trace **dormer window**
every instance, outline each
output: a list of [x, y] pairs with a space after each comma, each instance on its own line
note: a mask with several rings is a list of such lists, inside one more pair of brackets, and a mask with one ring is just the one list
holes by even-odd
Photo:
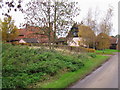
[[73, 32], [73, 36], [75, 37], [78, 37], [78, 32]]

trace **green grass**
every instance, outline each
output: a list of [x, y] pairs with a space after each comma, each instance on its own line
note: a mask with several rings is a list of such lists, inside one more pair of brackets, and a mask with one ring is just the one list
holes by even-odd
[[93, 70], [99, 66], [108, 59], [108, 56], [104, 56], [99, 55], [98, 54], [96, 58], [89, 59], [91, 60], [84, 61], [85, 66], [78, 70], [74, 72], [69, 72], [61, 75], [59, 79], [56, 80], [56, 79], [52, 81], [46, 83], [46, 82], [37, 88], [41, 87], [44, 88], [65, 88], [69, 86], [70, 84], [75, 82], [80, 79], [81, 79], [87, 75], [88, 74], [92, 72]]
[[96, 54], [111, 54], [111, 55], [115, 53], [113, 52], [120, 52], [120, 50], [108, 49], [104, 49], [106, 50], [96, 50]]

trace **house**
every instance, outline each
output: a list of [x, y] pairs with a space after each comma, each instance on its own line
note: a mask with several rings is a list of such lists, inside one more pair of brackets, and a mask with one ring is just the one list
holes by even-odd
[[39, 41], [37, 39], [33, 38], [24, 38], [20, 40], [19, 43], [39, 43]]
[[80, 27], [82, 24], [78, 25], [79, 24], [74, 24], [70, 31], [69, 32], [66, 38], [67, 38], [67, 42], [68, 46], [78, 46], [76, 47], [81, 46], [86, 47], [86, 45], [81, 42], [82, 40], [82, 38], [78, 36], [78, 34]]
[[67, 38], [67, 42], [68, 46], [79, 46], [78, 40], [79, 42], [80, 38], [78, 36], [78, 28], [77, 24], [74, 24], [70, 31], [69, 32], [66, 38]]
[[120, 50], [120, 38], [118, 38], [117, 43], [116, 49], [119, 50]]
[[110, 41], [111, 45], [110, 44], [110, 49], [117, 49], [118, 42], [118, 38], [112, 37], [110, 37]]
[[[77, 24], [73, 25], [73, 26], [69, 32], [66, 38], [67, 38], [67, 42], [69, 46], [78, 46], [87, 47], [87, 44], [86, 46], [83, 42], [82, 44], [83, 39], [82, 38], [78, 36], [78, 33], [81, 27], [85, 25], [81, 24], [78, 24], [80, 25]], [[119, 45], [118, 38], [112, 37], [110, 37], [110, 41], [111, 45], [110, 44], [110, 49], [119, 49], [118, 46], [119, 46], [118, 43]]]
[[[22, 29], [18, 29], [19, 35], [17, 38], [16, 37], [14, 41], [18, 41], [18, 43], [21, 39], [22, 40], [26, 38], [30, 38], [27, 40], [31, 40], [34, 39], [38, 40], [39, 43], [48, 43], [49, 41], [48, 35], [49, 34], [45, 33], [45, 30], [49, 29], [46, 27], [42, 27], [34, 26], [26, 25], [26, 27]], [[51, 37], [50, 35], [51, 39], [53, 39], [53, 35], [54, 37], [52, 30], [51, 33]]]

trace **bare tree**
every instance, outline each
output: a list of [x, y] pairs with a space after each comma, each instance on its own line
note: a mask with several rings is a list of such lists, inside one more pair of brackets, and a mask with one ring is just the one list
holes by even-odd
[[109, 8], [107, 11], [106, 15], [105, 16], [100, 23], [100, 30], [101, 32], [106, 34], [109, 35], [112, 30], [113, 23], [111, 21], [113, 14], [113, 9], [114, 8], [110, 7]]
[[94, 17], [93, 23], [94, 21], [93, 26], [95, 27], [92, 28], [97, 36], [98, 32], [99, 34], [99, 27], [98, 29], [99, 25], [99, 16], [100, 12], [98, 8], [96, 7], [93, 17]]
[[19, 10], [19, 11], [23, 11], [22, 7], [21, 3], [22, 5], [22, 0], [1, 0], [0, 3], [0, 8], [1, 14], [5, 16], [10, 17], [11, 15], [10, 16], [11, 11], [15, 11], [15, 12]]
[[88, 11], [86, 18], [84, 20], [84, 24], [90, 27], [95, 33], [96, 34], [98, 34], [99, 31], [98, 26], [98, 16], [99, 12], [98, 8], [95, 9], [95, 13], [94, 11], [93, 13], [91, 7]]
[[69, 26], [70, 26], [74, 23], [73, 18], [77, 15], [79, 14], [79, 10], [81, 10], [75, 5], [78, 4], [74, 2], [70, 2], [67, 0], [58, 1], [48, 0], [42, 0], [44, 1], [37, 0], [33, 0], [27, 4], [27, 8], [25, 12], [26, 16], [25, 18], [28, 24], [41, 27], [51, 27], [50, 26], [51, 23], [52, 25], [51, 31], [50, 28], [47, 29], [47, 28], [43, 31], [48, 34], [49, 39], [51, 35], [50, 34], [52, 33], [48, 33], [48, 30], [50, 32], [54, 32], [54, 41], [53, 39], [54, 43], [56, 39], [56, 35], [62, 35], [62, 33], [66, 32], [68, 30]]
[[[92, 30], [93, 30], [96, 35], [97, 35], [99, 31], [98, 26], [98, 19], [97, 21], [98, 17], [98, 11], [97, 7], [94, 13], [93, 14], [91, 7], [88, 11], [86, 18], [84, 20], [85, 25], [89, 26], [91, 29]], [[93, 42], [93, 48], [95, 48], [95, 39]]]
[[57, 35], [62, 36], [63, 34], [68, 32], [69, 27], [73, 25], [74, 21], [73, 18], [78, 15], [79, 15], [79, 13], [80, 9], [76, 6], [77, 4], [78, 3], [67, 1], [69, 0], [63, 0], [60, 2], [58, 2], [57, 0], [55, 1], [53, 7], [54, 5], [54, 10], [53, 15], [54, 13], [53, 17], [54, 15], [54, 21], [53, 19], [54, 23], [54, 30], [55, 34], [53, 35], [55, 35], [54, 40], [56, 39], [56, 32], [57, 34]]

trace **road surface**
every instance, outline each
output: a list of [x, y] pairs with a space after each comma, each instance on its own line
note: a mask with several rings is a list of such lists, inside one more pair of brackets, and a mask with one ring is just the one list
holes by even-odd
[[[68, 88], [118, 88], [118, 53], [115, 53], [117, 54], [113, 56], [105, 63], [99, 68], [86, 77], [82, 80], [79, 81], [70, 87]], [[120, 53], [119, 54], [120, 56]]]

